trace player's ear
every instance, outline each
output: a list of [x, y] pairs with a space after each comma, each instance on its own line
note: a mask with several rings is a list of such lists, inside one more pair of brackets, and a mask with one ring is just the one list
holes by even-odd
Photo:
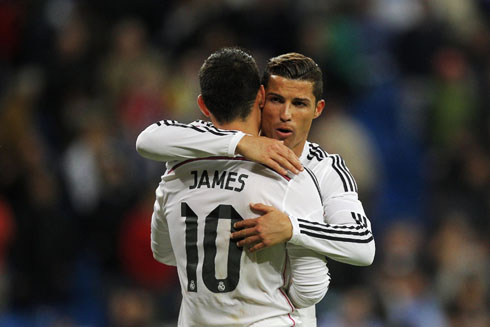
[[265, 103], [265, 89], [263, 85], [261, 84], [258, 92], [256, 100], [257, 100], [260, 109], [262, 109], [264, 107]]
[[320, 116], [323, 111], [323, 110], [325, 106], [325, 100], [322, 99], [318, 101], [315, 108], [314, 119]]
[[204, 116], [209, 118], [210, 116], [210, 112], [205, 103], [204, 102], [203, 98], [201, 94], [199, 94], [197, 98], [197, 103], [199, 107], [201, 112], [202, 112]]

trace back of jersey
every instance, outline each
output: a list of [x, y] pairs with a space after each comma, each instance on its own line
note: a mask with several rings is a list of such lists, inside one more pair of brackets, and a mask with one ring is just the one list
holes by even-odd
[[[281, 321], [288, 325], [292, 322], [289, 314], [295, 309], [283, 290], [285, 283], [286, 257], [285, 244], [278, 245], [253, 253], [236, 246], [235, 242], [230, 240], [230, 233], [234, 231], [233, 224], [239, 220], [257, 217], [250, 209], [250, 202], [259, 202], [271, 205], [290, 214], [306, 217], [310, 215], [322, 217], [322, 207], [320, 198], [312, 178], [305, 172], [290, 180], [261, 165], [238, 158], [207, 158], [184, 161], [174, 166], [162, 179], [157, 219], [166, 220], [168, 231], [181, 285], [183, 298], [178, 326], [243, 326], [258, 322]], [[156, 240], [152, 238], [154, 248], [169, 246]]]

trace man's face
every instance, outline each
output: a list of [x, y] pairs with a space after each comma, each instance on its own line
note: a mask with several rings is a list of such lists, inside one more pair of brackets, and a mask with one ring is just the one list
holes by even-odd
[[294, 80], [275, 75], [271, 75], [266, 92], [265, 104], [262, 113], [262, 134], [268, 137], [280, 140], [284, 140], [284, 144], [290, 148], [300, 157], [311, 126], [312, 120], [318, 117], [321, 113], [325, 104], [324, 99], [316, 102], [313, 93], [313, 83], [308, 81]]

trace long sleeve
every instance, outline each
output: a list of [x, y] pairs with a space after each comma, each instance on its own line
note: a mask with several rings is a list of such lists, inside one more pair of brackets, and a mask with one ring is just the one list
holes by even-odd
[[156, 199], [155, 201], [151, 224], [151, 247], [154, 258], [158, 261], [167, 265], [176, 266], [176, 261], [172, 247], [169, 232], [167, 221], [163, 213], [164, 195], [159, 185], [156, 191]]
[[[289, 297], [296, 308], [307, 308], [321, 301], [328, 290], [330, 278], [325, 256], [310, 249], [292, 244], [293, 243], [286, 243], [287, 252], [289, 263], [289, 284], [287, 288]], [[303, 172], [298, 175], [294, 176], [289, 183], [288, 189], [283, 198], [281, 210], [292, 215], [299, 215], [312, 222], [322, 222], [321, 214], [323, 210], [321, 198], [316, 186], [313, 176], [306, 172]]]
[[288, 257], [290, 261], [291, 275], [291, 284], [289, 285], [288, 294], [296, 308], [305, 308], [313, 305], [321, 301], [328, 290], [330, 281], [330, 277], [326, 263], [325, 257], [310, 250], [302, 247], [291, 244], [287, 244]]
[[319, 190], [323, 198], [324, 216], [323, 223], [315, 222], [299, 217], [290, 217], [293, 228], [293, 235], [289, 243], [305, 247], [340, 262], [360, 266], [367, 266], [373, 262], [375, 253], [375, 244], [370, 222], [365, 214], [362, 204], [358, 199], [357, 188], [355, 181], [340, 156], [336, 155], [329, 155], [314, 144], [310, 143], [308, 152], [309, 156], [303, 162], [310, 166], [318, 178]]
[[136, 141], [136, 148], [140, 155], [148, 159], [159, 161], [183, 160], [191, 158], [200, 158], [210, 156], [220, 156], [233, 157], [238, 143], [245, 134], [241, 131], [225, 130], [218, 129], [212, 123], [199, 120], [186, 125], [173, 120], [163, 120], [151, 125], [141, 132]]

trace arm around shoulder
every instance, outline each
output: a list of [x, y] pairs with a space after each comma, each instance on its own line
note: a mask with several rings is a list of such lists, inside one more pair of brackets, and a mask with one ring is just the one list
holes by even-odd
[[167, 161], [170, 157], [166, 151], [167, 146], [166, 143], [169, 138], [166, 134], [166, 130], [159, 128], [160, 126], [156, 123], [149, 126], [138, 135], [136, 142], [136, 149], [139, 154], [143, 157], [148, 159], [160, 161]]
[[198, 121], [188, 124], [184, 124], [174, 121], [165, 120], [151, 125], [141, 132], [136, 141], [136, 149], [140, 155], [148, 159], [160, 161], [183, 160], [195, 158], [200, 158], [212, 156], [222, 156], [233, 157], [238, 143], [245, 134], [239, 131], [221, 130], [208, 123], [202, 121]]

